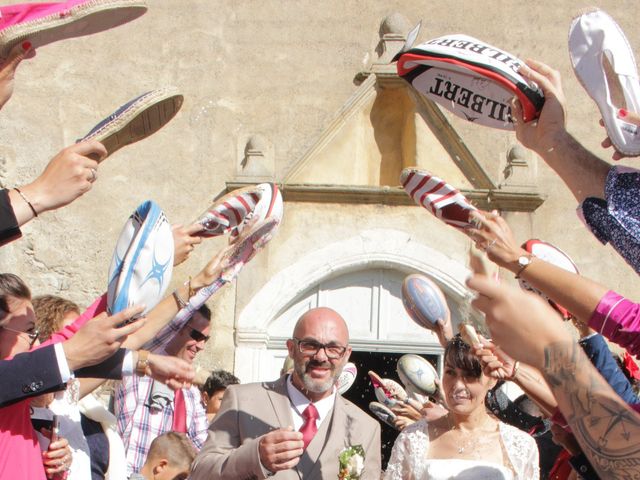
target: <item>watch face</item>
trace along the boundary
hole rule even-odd
[[[530,257],[526,256],[521,256],[520,258],[519,256],[518,262],[520,266],[524,266],[529,265],[529,264],[531,261]]]

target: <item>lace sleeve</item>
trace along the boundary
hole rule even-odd
[[[537,445],[531,436],[515,427],[502,423],[500,425],[502,439],[508,456],[515,473],[515,480],[539,480],[540,475],[539,468],[539,455]]]
[[[391,457],[384,475],[384,480],[405,480],[420,479],[426,458],[429,442],[427,420],[421,420],[408,426],[400,433],[395,442],[392,451]]]

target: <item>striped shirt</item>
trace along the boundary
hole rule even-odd
[[[161,410],[149,407],[149,397],[154,380],[148,377],[139,377],[135,375],[124,379],[117,389],[115,396],[115,409],[118,431],[123,440],[126,453],[128,475],[139,472],[144,464],[151,443],[157,436],[172,430],[173,416],[173,401]],[[187,436],[198,450],[202,447],[207,435],[208,424],[205,411],[200,400],[200,393],[197,387],[193,386],[187,389],[183,389],[187,418]]]

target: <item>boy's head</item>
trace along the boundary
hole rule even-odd
[[[184,434],[175,432],[167,432],[155,438],[152,442],[145,462],[140,473],[148,480],[175,480],[187,478],[192,463],[196,455],[196,451],[192,443]]]
[[[222,370],[216,370],[211,373],[201,390],[202,394],[202,401],[208,414],[216,414],[219,410],[222,398],[226,389],[229,385],[238,384],[240,383],[238,378],[229,372]]]

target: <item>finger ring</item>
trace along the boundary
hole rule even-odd
[[[494,239],[486,246],[485,250],[489,250],[494,244],[495,246],[496,240],[497,239]]]
[[[90,181],[92,184],[97,178],[97,170],[94,168],[90,168],[90,169],[92,176],[91,180]]]

